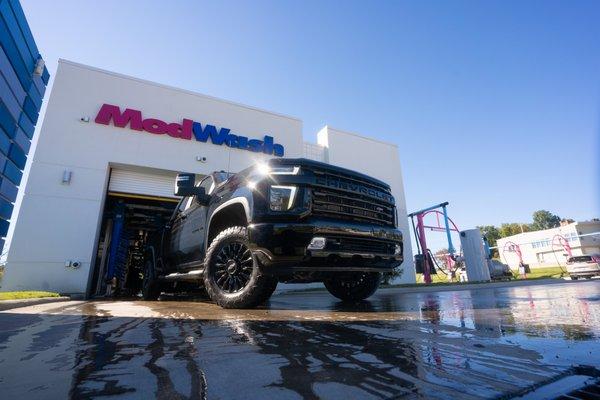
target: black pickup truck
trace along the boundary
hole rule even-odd
[[[265,163],[260,163],[235,174],[216,172],[205,177],[196,185],[194,174],[178,174],[174,193],[182,198],[169,222],[149,247],[146,256],[142,293],[145,300],[157,299],[161,292],[176,289],[179,282],[186,281],[204,289],[213,301],[224,308],[247,308],[259,305],[271,296],[279,282],[294,283],[323,282],[331,294],[344,301],[362,300],[373,294],[381,283],[382,275],[400,265],[403,259],[402,233],[397,229],[397,213],[390,187],[383,182],[357,172],[306,159],[273,159]]]

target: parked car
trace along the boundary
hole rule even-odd
[[[330,293],[343,301],[355,301],[367,298],[377,290],[384,272],[389,272],[401,264],[403,257],[403,237],[397,226],[396,206],[388,184],[360,173],[307,159],[272,159],[266,164],[258,164],[233,175],[218,172],[208,175],[195,185],[195,174],[178,174],[175,193],[182,198],[172,217],[146,253],[143,292],[144,299],[156,299],[162,291],[176,291],[182,281],[204,288],[211,299],[223,308],[244,308],[253,307],[267,300],[280,282],[292,283],[323,282]]]
[[[494,259],[490,259],[488,263],[489,268],[490,272],[490,276],[492,280],[510,280],[514,278],[514,277],[510,268],[508,265]]]
[[[572,280],[576,280],[580,278],[584,278],[591,279],[593,276],[600,275],[600,254],[595,254],[591,255],[570,256],[567,260],[567,271],[570,276]]]

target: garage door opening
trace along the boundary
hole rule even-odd
[[[133,167],[126,168],[114,167],[111,172],[102,218],[96,257],[90,290],[90,294],[95,297],[116,296],[137,296],[141,290],[144,262],[143,256],[148,241],[158,235],[173,213],[179,199],[173,196],[173,190],[176,174],[173,172]]]
[[[177,204],[177,199],[170,199],[152,198],[147,196],[109,193],[105,203],[93,281],[92,294],[97,297],[110,296],[137,296],[141,290],[145,248],[149,240],[153,237],[160,234],[161,229],[169,219]]]

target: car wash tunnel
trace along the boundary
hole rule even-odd
[[[140,293],[143,275],[144,252],[149,240],[158,235],[172,214],[177,204],[177,200],[166,198],[108,192],[103,215],[92,288],[91,292],[94,297],[113,296],[134,296]]]

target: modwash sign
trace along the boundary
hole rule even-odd
[[[222,127],[218,128],[213,125],[205,124],[185,118],[181,123],[170,123],[154,118],[143,118],[141,111],[127,108],[122,112],[118,106],[107,104],[103,104],[95,119],[98,124],[110,125],[111,121],[114,126],[124,128],[128,127],[133,130],[146,132],[159,135],[166,135],[180,139],[189,140],[193,138],[197,141],[206,143],[209,139],[215,145],[226,145],[230,147],[255,152],[259,152],[280,157],[284,156],[284,145],[274,143],[273,137],[265,135],[263,139],[251,139],[247,137],[231,133],[230,129]]]

